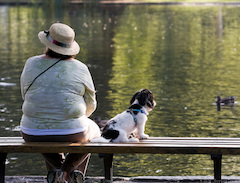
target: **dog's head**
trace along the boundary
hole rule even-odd
[[[150,109],[148,110],[152,110],[156,105],[156,102],[154,100],[154,96],[152,92],[150,90],[146,89],[141,89],[141,90],[134,94],[130,102],[131,105],[137,101],[139,105],[144,106],[148,108]]]

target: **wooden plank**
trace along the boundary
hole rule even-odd
[[[142,140],[138,143],[136,144],[160,144],[167,143],[188,144],[237,144],[235,145],[240,144],[240,140],[233,139],[209,139],[209,138],[205,140],[201,140],[185,139],[173,139],[169,138],[171,139],[164,139],[154,140],[150,139]],[[0,140],[0,144],[5,144],[14,143],[12,144],[20,143],[24,143],[24,140],[20,138],[1,139]],[[51,144],[54,143],[58,143],[62,144],[64,142],[51,142]],[[114,143],[110,143],[108,144],[112,144]],[[127,144],[131,144],[133,143],[129,143]],[[119,144],[118,142],[117,144]]]
[[[234,141],[193,141],[187,140],[189,141],[172,140],[168,141],[168,140],[159,141],[161,140],[155,141],[145,140],[138,143],[125,143],[123,144],[127,144],[130,146],[137,145],[146,146],[153,145],[151,146],[158,145],[163,145],[161,146],[168,145],[177,145],[175,146],[184,145],[190,145],[194,146],[199,145],[209,145],[216,146],[221,145],[232,146],[236,148],[239,146],[240,146],[240,142]],[[1,146],[16,145],[21,145],[23,146],[27,144],[23,141],[14,141],[10,140],[12,141],[0,141],[0,148]],[[57,143],[54,142],[50,143],[53,146],[65,146],[71,144],[69,143],[63,143],[61,142]],[[108,143],[109,147],[110,146],[115,143]],[[50,144],[45,142],[44,143],[45,145],[49,145]],[[80,145],[77,143],[75,143],[75,145]],[[120,145],[120,143],[117,143],[115,144]],[[90,144],[94,145],[95,144],[89,143]],[[39,143],[37,144],[42,144],[40,143]]]
[[[217,138],[213,137],[150,137],[150,138],[145,140],[141,140],[140,143],[147,143],[151,142],[152,143],[156,143],[166,141],[181,141],[186,142],[184,141],[193,142],[220,142],[224,141],[229,142],[240,142],[240,138],[225,138],[221,137]],[[0,137],[0,142],[23,142],[25,141],[21,138],[23,137]]]
[[[150,137],[146,140],[150,139],[151,140],[166,140],[164,139],[169,140],[201,140],[199,139],[204,140],[212,140],[210,139],[215,140],[240,140],[240,138],[224,137]]]
[[[224,137],[150,137],[147,139],[145,140],[236,140],[240,141],[240,138],[236,138]],[[0,137],[0,141],[3,140],[9,140],[13,139],[18,140],[23,140],[22,137]]]
[[[178,145],[165,145],[167,146],[155,145],[142,146],[140,145],[128,146],[128,144],[118,144],[117,146],[111,145],[96,144],[92,145],[93,144],[78,145],[70,146],[66,145],[60,146],[50,146],[38,144],[39,145],[29,144],[23,146],[13,145],[2,148],[0,146],[0,152],[14,152],[37,153],[43,153],[43,152],[47,153],[60,152],[83,153],[88,153],[86,152],[95,153],[115,153],[113,154],[120,153],[139,153],[162,154],[240,154],[240,150],[239,146],[236,148],[229,146],[221,146],[223,147],[215,146],[217,147],[211,146],[198,146],[192,147],[194,146]]]
[[[14,142],[0,142],[0,149],[1,147],[3,148],[9,146],[23,146],[21,147],[28,146],[56,146],[54,147],[63,146],[87,146],[85,145],[92,146],[101,146],[103,145],[111,147],[114,146],[126,146],[124,145],[131,146],[140,146],[145,147],[154,146],[160,146],[164,147],[173,146],[178,146],[197,147],[227,147],[240,148],[240,143],[232,142],[176,142],[170,141],[168,142],[158,142],[150,143],[146,142],[142,143],[135,144],[137,143],[126,143],[122,144],[118,143],[119,144],[109,143],[106,144],[102,143],[93,143],[95,144],[90,143],[86,144],[70,143],[34,143]]]
[[[153,141],[149,140],[145,140],[138,143],[100,143],[85,143],[91,145],[97,144],[99,145],[103,144],[107,145],[107,144],[111,146],[112,145],[122,145],[126,144],[131,145],[140,145],[142,146],[152,144],[190,144],[210,144],[214,145],[219,144],[227,144],[225,145],[231,144],[240,145],[240,142],[234,141],[213,141],[215,140],[209,141],[193,141],[189,140],[185,141],[179,140],[161,140]],[[34,144],[59,145],[64,145],[62,144],[69,145],[80,145],[79,143],[63,142],[29,142],[19,141],[15,141],[9,140],[11,141],[0,141],[0,144],[4,146],[4,145],[11,144],[20,144],[25,145],[30,144]],[[80,144],[83,145],[85,144]]]
[[[84,144],[67,142],[26,142],[20,137],[0,137],[0,152],[12,153],[13,152],[39,153],[46,152],[68,152],[77,153],[81,152],[102,153],[142,153],[163,154],[167,153],[176,154],[240,154],[240,138],[211,138],[205,137],[201,138],[189,137],[151,137],[138,143],[88,143]]]
[[[206,144],[219,145],[217,144],[221,145],[225,145],[223,144],[230,145],[240,145],[240,142],[230,141],[205,141],[207,142],[201,141],[153,141],[155,142],[149,141],[143,141],[145,142],[140,142],[140,144],[144,146],[146,144],[190,144],[188,145],[193,144],[193,145],[198,144],[203,144],[208,145]]]
[[[197,147],[229,147],[240,148],[240,143],[228,142],[213,142],[215,143],[209,142],[211,143],[205,142],[207,143],[201,142],[180,142],[176,141],[166,142],[160,142],[160,141],[156,143],[87,143],[83,144],[79,143],[61,142],[58,143],[54,142],[9,142],[1,143],[0,141],[0,147],[13,146],[23,146],[21,147],[28,146],[51,146],[58,147],[65,146],[63,147],[71,146],[69,147],[78,146],[88,146],[97,147],[101,146],[110,147],[119,146],[119,147],[123,146],[134,147],[147,147],[151,146],[158,147],[178,146]]]
[[[145,148],[146,147],[148,148],[152,146],[155,147],[175,147],[173,146],[180,147],[193,147],[191,148],[198,147],[220,147],[225,148],[223,147],[230,148],[228,147],[236,148],[240,148],[240,143],[224,143],[226,142],[220,143],[222,142],[216,143],[203,143],[181,142],[168,142],[148,143],[87,143],[83,144],[79,143],[61,142],[60,143],[52,142],[13,142],[7,142],[3,143],[0,143],[0,148],[11,147],[18,146],[23,148],[28,146],[31,147],[31,146],[36,147],[63,147],[79,147],[77,146],[86,147],[108,147],[110,148],[118,146],[119,147],[141,147]]]
[[[231,143],[240,143],[240,138],[198,138],[200,139],[196,138],[173,138],[169,137],[167,138],[151,138],[144,140],[142,140],[138,143],[161,143],[166,142],[164,143],[176,142],[181,143],[179,142],[188,143],[224,143],[222,142]],[[13,137],[15,138],[10,137],[6,138],[0,137],[0,143],[7,143],[11,142],[13,143],[24,142],[24,140],[20,137]]]

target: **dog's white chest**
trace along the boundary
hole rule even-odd
[[[116,122],[115,123],[114,125],[111,125],[111,129],[112,128],[119,130],[121,129],[127,131],[128,133],[132,133],[137,127],[138,125],[142,125],[142,123],[143,123],[147,120],[147,116],[143,114],[139,113],[136,115],[130,113],[130,112],[125,111],[111,119]]]

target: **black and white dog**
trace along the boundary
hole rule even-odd
[[[146,139],[150,136],[144,133],[145,129],[145,125],[147,120],[147,116],[151,110],[155,107],[156,103],[154,100],[154,97],[151,91],[147,89],[141,89],[141,90],[134,94],[130,102],[131,105],[128,109],[109,120],[103,130],[102,133],[101,137],[97,138],[91,140],[91,142],[139,142],[139,139]],[[132,132],[135,136],[136,137],[131,137]]]

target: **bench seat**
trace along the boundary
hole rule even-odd
[[[151,137],[145,140],[142,140],[138,143],[88,143],[80,144],[82,143],[60,142],[26,142],[20,137],[0,137],[0,183],[4,183],[5,171],[5,164],[6,158],[8,153],[57,153],[61,152],[78,153],[93,153],[104,154],[105,178],[111,181],[112,179],[112,172],[113,154],[133,154],[137,153],[152,154],[210,154],[214,163],[214,180],[221,180],[221,163],[222,155],[240,155],[240,138],[223,138],[193,137]]]

